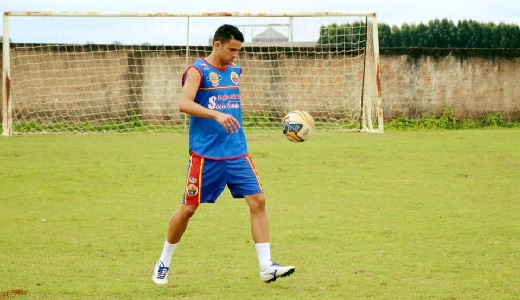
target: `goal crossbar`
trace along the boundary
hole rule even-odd
[[[256,13],[238,12],[212,12],[190,13],[157,12],[143,13],[121,12],[28,12],[15,11],[11,12],[4,12],[4,16],[34,16],[71,17],[315,17],[334,16],[357,17],[376,17],[376,12],[308,12],[286,13],[264,13],[260,12]]]

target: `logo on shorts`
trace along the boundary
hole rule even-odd
[[[196,183],[197,181],[198,180],[194,177],[191,177],[188,179],[190,183]]]
[[[199,192],[199,188],[193,184],[189,184],[186,189],[186,192],[188,196],[196,196],[198,193]]]

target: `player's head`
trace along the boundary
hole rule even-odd
[[[216,31],[214,35],[213,44],[218,41],[222,44],[225,44],[234,39],[243,43],[244,41],[244,37],[243,35],[238,28],[232,25],[228,24],[224,24],[219,27]]]
[[[238,57],[238,53],[244,41],[244,36],[237,27],[228,24],[224,24],[217,29],[214,35],[213,44],[213,53],[215,54],[222,64],[228,64],[233,63],[234,59]]]

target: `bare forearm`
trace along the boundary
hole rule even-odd
[[[216,119],[218,115],[218,112],[204,107],[197,103],[193,101],[189,100],[185,100],[183,101],[181,100],[179,104],[179,110],[192,116],[203,118],[209,118]]]
[[[232,116],[232,115],[209,109],[202,106],[193,101],[189,100],[180,100],[179,107],[180,111],[188,114],[192,116],[203,118],[209,118],[213,119],[223,126],[226,131],[230,133],[236,133],[241,126],[239,121]]]

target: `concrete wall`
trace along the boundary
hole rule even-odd
[[[19,120],[43,120],[50,117],[66,120],[77,120],[102,117],[111,118],[130,118],[129,111],[155,121],[165,120],[182,122],[185,116],[177,110],[181,88],[180,79],[187,62],[208,54],[208,48],[200,48],[186,56],[186,52],[182,48],[160,49],[145,51],[131,47],[109,46],[102,51],[86,51],[83,47],[64,49],[43,46],[30,51],[23,47],[15,47],[12,51],[12,95],[15,118]],[[471,118],[493,113],[500,112],[510,119],[520,120],[520,57],[484,57],[473,55],[463,57],[449,53],[441,55],[437,53],[416,54],[383,52],[380,58],[382,91],[385,118],[389,119],[401,114],[414,117],[427,113],[437,113],[446,108],[453,109],[459,118]],[[320,53],[297,51],[291,55],[281,54],[276,62],[271,55],[257,48],[258,52],[250,52],[239,61],[244,70],[241,85],[245,110],[267,111],[273,118],[294,107],[315,111],[327,110],[333,114],[357,105],[361,89],[355,83],[361,73],[358,59],[348,56],[338,56],[323,60]]]
[[[399,113],[413,117],[432,112],[439,112],[444,108],[453,109],[459,118],[472,118],[498,112],[503,113],[507,118],[520,119],[520,58],[485,58],[476,56],[462,58],[449,54],[441,57],[425,56],[415,57],[408,55],[382,55],[381,60],[381,76],[385,106],[385,118],[395,117]]]

